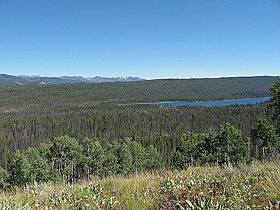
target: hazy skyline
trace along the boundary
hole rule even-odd
[[[267,75],[279,75],[280,69],[280,0],[274,0],[175,0],[117,0],[85,0],[81,1],[67,0],[0,0],[0,73],[16,75],[43,75],[47,76],[78,75],[87,77],[98,76],[114,77],[121,76],[135,76],[148,79],[159,78],[182,78],[236,76]]]

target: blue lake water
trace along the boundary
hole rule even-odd
[[[254,104],[264,102],[269,100],[271,98],[269,97],[266,97],[262,98],[255,98],[241,99],[233,100],[215,101],[186,101],[168,102],[164,102],[150,103],[152,104],[159,105],[163,105],[163,106],[167,105],[176,106],[192,105],[199,106],[205,106],[209,107],[214,106],[222,106],[237,105],[241,105]]]

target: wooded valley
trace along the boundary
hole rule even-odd
[[[205,79],[189,82],[177,80],[143,81],[128,83],[43,85],[25,86],[2,86],[0,92],[1,103],[0,134],[0,188],[7,189],[14,186],[25,186],[34,182],[38,183],[51,182],[74,183],[80,180],[121,174],[125,175],[147,171],[159,170],[164,168],[172,170],[176,169],[183,170],[190,166],[218,166],[246,164],[256,161],[268,161],[278,159],[280,150],[279,125],[279,105],[280,97],[279,80],[273,84],[275,78],[264,77],[260,78],[244,78],[216,79]],[[214,100],[249,97],[270,96],[270,102],[252,105],[239,105],[219,107],[187,106],[174,107],[143,104],[134,104],[140,102],[170,100]],[[269,84],[274,85],[269,90],[263,87]],[[255,82],[260,79],[255,85],[249,89],[251,83]],[[206,85],[217,84],[211,88]],[[223,86],[229,83],[226,90]],[[205,89],[201,90],[202,84]]]

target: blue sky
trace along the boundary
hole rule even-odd
[[[63,75],[100,76],[136,76],[149,79],[156,78],[175,78],[268,75],[280,75],[280,0],[274,0],[113,0],[0,0],[0,73],[13,74],[59,76]]]

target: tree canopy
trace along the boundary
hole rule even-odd
[[[277,124],[278,129],[280,129],[280,77],[278,77],[278,81],[275,82],[269,90],[270,90],[271,99],[270,100],[269,107],[273,114],[273,117]]]

